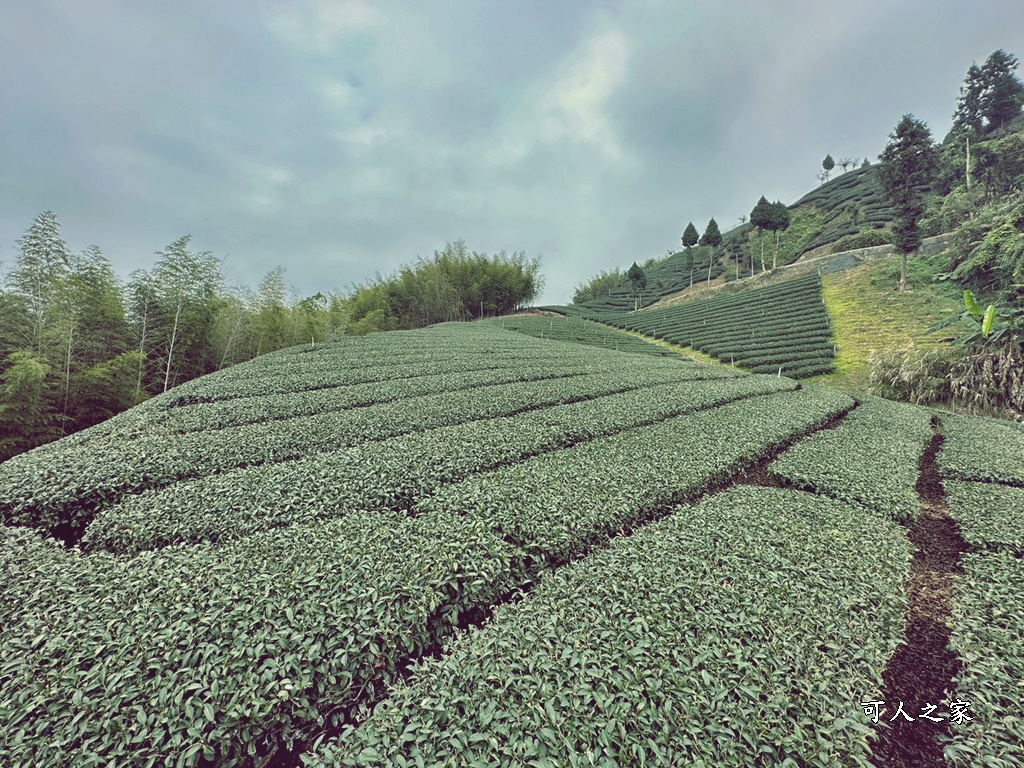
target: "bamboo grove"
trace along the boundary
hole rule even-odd
[[[275,350],[299,344],[314,345],[342,336],[425,325],[436,321],[507,312],[536,295],[540,288],[539,263],[520,254],[491,256],[468,252],[462,241],[447,245],[443,251],[402,269],[398,277],[380,278],[345,293],[323,292],[302,298],[287,286],[283,267],[272,269],[255,290],[227,286],[220,259],[209,252],[195,251],[189,236],[183,236],[156,253],[151,268],[136,270],[124,282],[96,245],[74,254],[63,239],[56,215],[49,211],[40,214],[17,242],[14,259],[4,268],[0,299],[0,461],[101,422],[115,414],[182,383]]]

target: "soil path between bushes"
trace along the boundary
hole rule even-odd
[[[944,440],[937,421],[933,419],[933,436],[919,462],[919,475],[916,488],[921,506],[918,518],[908,529],[908,537],[915,547],[907,589],[909,603],[906,614],[906,643],[897,650],[886,668],[879,700],[883,701],[872,745],[875,764],[883,768],[947,768],[943,755],[943,742],[950,732],[948,718],[935,723],[925,717],[949,716],[947,706],[953,692],[953,680],[960,670],[960,663],[949,645],[954,586],[963,569],[959,559],[967,546],[949,513],[936,459]],[[907,716],[899,714],[900,701]],[[934,705],[937,709],[929,710],[926,705]]]

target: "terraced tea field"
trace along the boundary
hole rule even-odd
[[[491,323],[441,325],[277,352],[179,387],[96,427],[0,464],[0,766],[712,766],[1019,765],[1023,661],[1024,431],[1006,423],[936,415],[923,409],[662,355],[615,352],[587,327],[586,345],[533,336]],[[898,698],[915,717],[925,703],[941,705],[945,719],[888,724]],[[971,720],[954,726],[951,701],[969,701]],[[862,703],[885,699],[884,715],[876,724]]]
[[[698,350],[723,362],[735,365],[754,373],[779,373],[795,378],[806,378],[831,372],[834,368],[835,349],[829,317],[822,298],[821,278],[814,273],[779,283],[666,307],[628,313],[597,312],[579,306],[556,308],[571,315],[570,319],[577,323],[584,318]]]

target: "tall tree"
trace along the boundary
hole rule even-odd
[[[621,284],[625,276],[620,269],[616,268],[611,270],[602,271],[577,287],[572,300],[572,304],[580,304],[607,294],[614,288]]]
[[[253,320],[253,332],[256,344],[255,356],[281,348],[287,344],[287,329],[289,309],[287,303],[288,297],[283,268],[279,266],[269,272],[260,284],[255,299],[255,316]]]
[[[251,290],[240,286],[222,296],[211,333],[211,342],[219,370],[227,366],[252,358],[251,340],[254,335],[251,331],[253,312],[256,300]]]
[[[69,272],[60,289],[59,311],[52,329],[55,349],[61,349],[59,368],[62,376],[60,413],[62,434],[99,423],[105,416],[96,414],[94,407],[102,400],[102,394],[96,390],[97,378],[88,372],[125,352],[128,344],[128,331],[120,281],[98,247],[92,245],[82,253],[71,257]]]
[[[214,325],[221,283],[220,262],[207,252],[193,253],[188,248],[191,237],[185,236],[173,242],[162,252],[150,273],[156,287],[156,316],[158,321],[156,331],[163,353],[163,371],[162,391],[166,391],[179,378],[187,380],[216,369],[210,331]]]
[[[780,234],[788,228],[791,220],[791,217],[787,206],[779,200],[769,205],[766,220],[765,228],[775,233],[775,245],[773,255],[773,270],[777,269],[777,261],[779,249]]]
[[[158,299],[156,282],[146,270],[136,270],[130,276],[127,288],[127,312],[128,324],[134,347],[138,353],[135,398],[141,398],[148,380],[147,369],[155,330]]]
[[[17,241],[20,252],[7,278],[8,283],[13,292],[23,297],[27,303],[28,321],[25,326],[27,335],[21,342],[40,356],[44,351],[44,331],[54,320],[63,284],[70,271],[70,252],[60,233],[60,228],[54,213],[46,210],[38,216],[22,238]]]
[[[828,181],[829,175],[835,166],[835,162],[831,155],[828,153],[822,162],[822,167],[824,176],[823,181]]]
[[[982,132],[984,124],[984,108],[983,103],[985,88],[985,79],[982,69],[976,63],[972,63],[967,72],[964,82],[961,86],[956,110],[953,116],[952,131],[957,134],[971,132],[976,135]]]
[[[684,268],[689,270],[690,274],[690,289],[693,285],[693,278],[694,260],[692,250],[693,246],[697,245],[699,241],[699,235],[697,230],[692,221],[686,227],[682,236],[682,243],[686,252]]]
[[[642,268],[634,261],[627,273],[628,278],[632,283],[634,298],[634,310],[638,309],[639,305],[642,301],[642,292],[646,285],[647,281],[646,276]]]
[[[1017,57],[1001,49],[992,53],[982,66],[972,63],[961,87],[952,128],[954,134],[976,136],[995,131],[1007,124],[1019,115],[1024,104],[1024,85],[1014,74],[1019,64]]]
[[[8,355],[0,380],[0,462],[59,436],[51,427],[54,418],[46,381],[51,366],[30,350],[22,349]]]
[[[879,170],[879,179],[885,194],[896,214],[894,223],[895,247],[902,256],[902,263],[899,290],[904,292],[906,285],[908,255],[917,251],[921,243],[919,221],[925,210],[922,188],[929,183],[936,169],[938,153],[927,125],[908,114],[903,117],[889,137],[889,141],[879,157],[882,164]]]
[[[764,255],[764,245],[762,237],[763,231],[770,230],[774,220],[773,212],[771,204],[767,201],[766,197],[762,195],[750,214],[750,222],[758,230],[758,239],[760,243],[761,255],[762,272],[766,271],[766,265]],[[751,272],[753,276],[753,254],[751,255],[752,265]]]
[[[714,218],[711,218],[699,242],[701,246],[709,247],[711,251],[709,255],[708,284],[710,284],[711,278],[712,266],[714,262],[714,251],[722,242],[722,236],[718,225]]]
[[[994,131],[1006,125],[1019,115],[1024,101],[1024,84],[1013,75],[1019,64],[1017,57],[1001,49],[992,53],[986,61],[982,68],[985,89],[982,98],[982,109],[989,131]]]

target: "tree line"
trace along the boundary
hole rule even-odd
[[[447,245],[430,258],[420,258],[414,264],[403,266],[397,274],[389,277],[380,277],[356,288],[349,305],[352,333],[410,329],[441,322],[472,320],[506,314],[532,303],[541,293],[543,286],[539,259],[528,259],[522,251],[509,254],[503,251],[493,256],[484,253],[470,252],[462,240]]]
[[[0,286],[0,460],[98,423],[180,383],[278,349],[299,344],[317,344],[343,336],[502,312],[534,298],[540,290],[539,264],[522,256],[468,254],[460,242],[432,258],[402,269],[398,276],[355,287],[347,294],[323,292],[303,298],[287,288],[284,268],[271,269],[255,290],[226,286],[219,260],[212,253],[193,250],[190,236],[180,237],[155,254],[153,266],[133,272],[122,281],[96,245],[74,254],[63,239],[55,213],[41,213],[17,242],[17,253]]]

